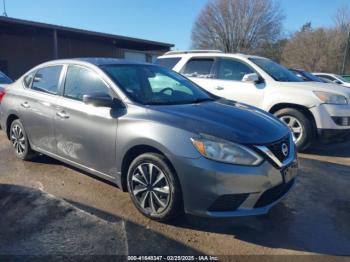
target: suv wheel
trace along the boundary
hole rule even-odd
[[[10,128],[10,139],[12,143],[14,150],[15,153],[17,157],[23,160],[27,160],[31,159],[34,155],[35,154],[33,150],[32,150],[27,136],[23,126],[20,120],[18,119],[14,121],[13,121]]]
[[[144,215],[149,218],[160,221],[166,221],[171,219],[178,215],[181,211],[181,189],[176,175],[164,157],[158,154],[152,153],[147,153],[137,157],[130,165],[127,177],[128,190],[133,202],[139,211]]]
[[[312,144],[314,137],[314,131],[313,126],[309,118],[302,112],[296,109],[290,108],[286,108],[278,111],[274,114],[277,117],[289,127],[293,134],[294,140],[296,144],[299,151],[305,150]]]

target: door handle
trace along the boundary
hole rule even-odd
[[[69,117],[66,113],[65,111],[59,111],[61,112],[57,112],[56,115],[61,118],[64,119],[68,119]]]
[[[30,106],[28,102],[24,102],[20,104],[22,105],[21,106],[24,108],[30,108]]]
[[[224,87],[218,86],[214,88],[217,90],[224,90]]]

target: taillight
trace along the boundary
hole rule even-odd
[[[0,103],[1,103],[3,99],[6,94],[5,90],[1,90],[0,93]]]

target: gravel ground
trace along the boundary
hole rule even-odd
[[[296,185],[287,198],[273,208],[269,214],[263,216],[216,220],[187,216],[181,217],[169,224],[163,224],[151,221],[139,214],[132,204],[128,194],[122,192],[113,185],[47,157],[41,156],[30,162],[23,162],[16,159],[4,134],[0,131],[0,184],[24,186],[55,196],[55,201],[67,203],[67,209],[78,214],[83,211],[86,220],[80,224],[68,216],[65,225],[73,232],[80,231],[76,228],[86,223],[85,230],[94,230],[96,222],[117,236],[111,243],[110,232],[101,243],[107,243],[105,249],[83,248],[83,241],[67,252],[85,254],[84,252],[91,252],[96,254],[114,252],[121,254],[164,254],[251,255],[300,255],[304,254],[341,255],[350,255],[350,143],[331,147],[316,147],[306,154],[300,154],[300,176]],[[11,246],[11,230],[4,230],[9,238],[4,246],[0,243],[0,254],[10,254],[20,250]],[[35,251],[46,253],[41,247],[42,244],[33,233],[30,237],[34,243],[39,243]],[[34,223],[32,231],[50,230],[51,226],[47,228],[41,223]],[[65,235],[58,234],[54,226],[55,238],[65,243]],[[8,225],[4,217],[0,217],[1,230]],[[114,249],[115,241],[125,243],[118,250]],[[309,261],[314,261],[316,256],[302,256]],[[25,207],[21,212],[22,216],[26,216],[27,212]],[[56,212],[60,214],[65,213],[64,208]],[[3,204],[0,198],[0,209]],[[87,233],[89,237],[95,233]],[[77,237],[73,242],[79,242]],[[30,252],[22,249],[23,253]],[[50,217],[49,211],[46,215]]]

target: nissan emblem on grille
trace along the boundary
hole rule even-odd
[[[285,157],[288,155],[289,151],[288,145],[285,143],[283,143],[281,147],[282,152]]]

